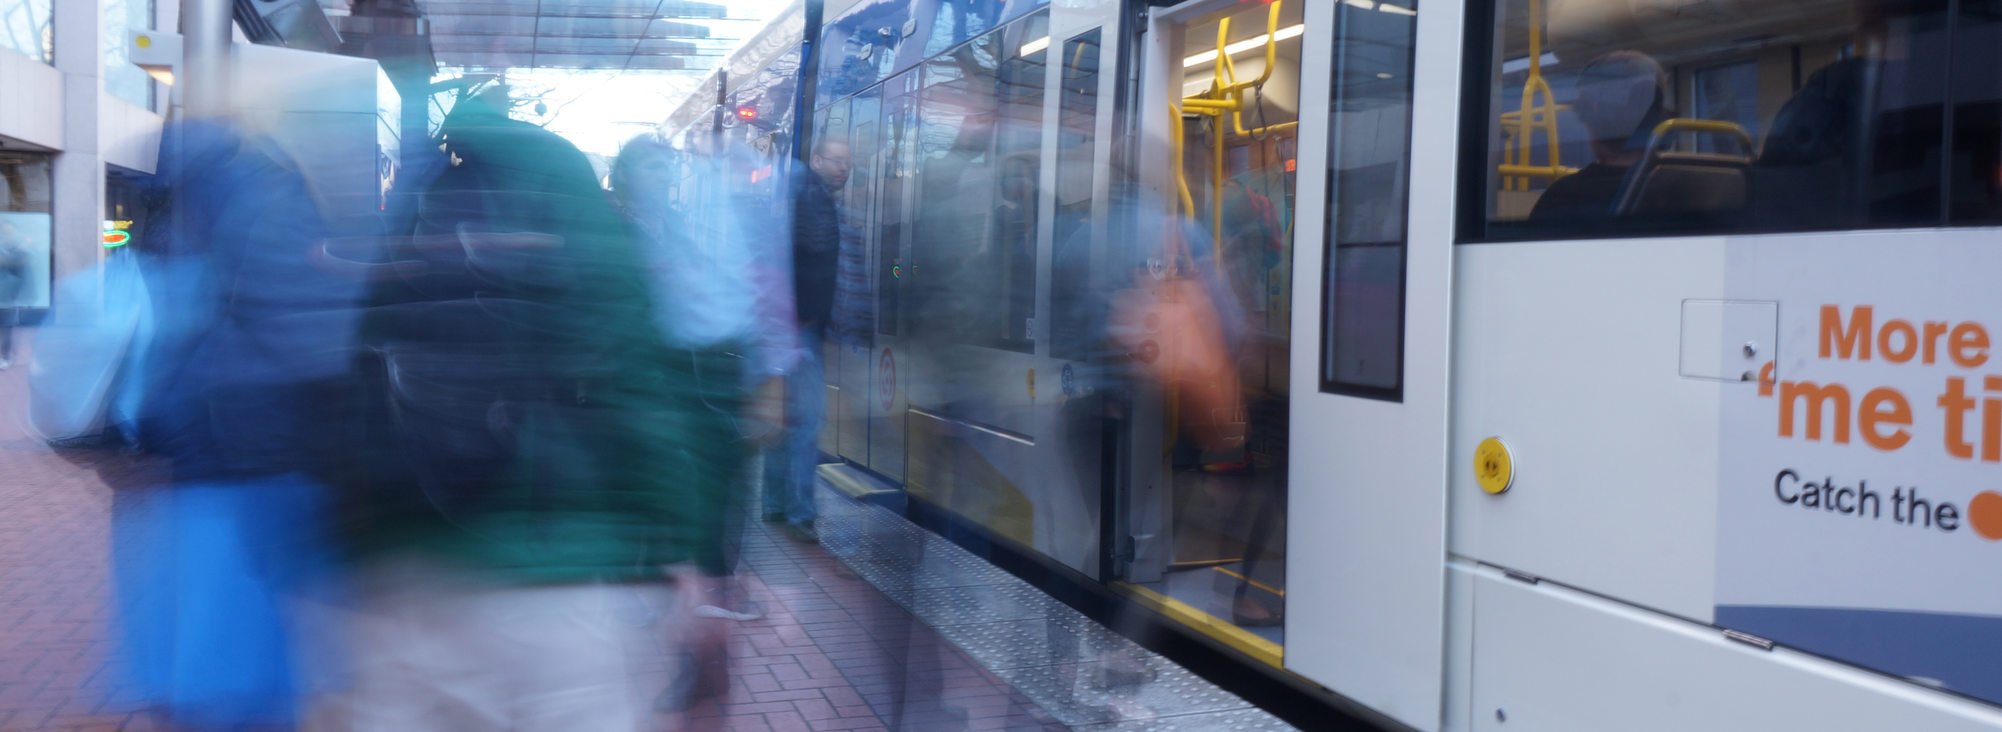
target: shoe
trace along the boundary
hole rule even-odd
[[[1232,604],[1232,619],[1234,624],[1242,628],[1280,626],[1284,620],[1283,614],[1273,611],[1254,601],[1239,600]]]
[[[744,600],[740,610],[734,610],[717,605],[704,604],[695,608],[694,612],[698,617],[729,620],[739,622],[747,622],[759,619],[764,616],[762,608],[754,601]]]
[[[782,529],[788,537],[798,542],[811,544],[820,542],[817,532],[811,523],[801,524],[788,523],[783,525]]]

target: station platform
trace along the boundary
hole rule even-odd
[[[767,524],[751,522],[743,540],[748,586],[767,614],[732,627],[730,697],[692,712],[701,727],[731,730],[1123,730],[1292,729],[1281,721],[1121,637],[1014,577],[880,506],[821,485],[822,545],[795,543]],[[113,705],[110,557],[111,517],[121,499],[87,458],[55,454],[11,416],[0,420],[0,730],[159,730],[145,714]],[[0,415],[23,414],[25,367],[0,372]],[[1146,682],[1108,684],[1094,662],[1111,654],[1148,670]]]

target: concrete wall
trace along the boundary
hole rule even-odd
[[[28,147],[59,150],[63,145],[62,73],[55,68],[16,52],[0,50],[0,90],[5,90],[4,98],[0,98],[0,137],[7,148]]]

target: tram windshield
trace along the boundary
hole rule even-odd
[[[1942,0],[1807,0],[1785,3],[1678,0],[1499,0],[1492,11],[1496,29],[1490,83],[1483,98],[1486,159],[1480,172],[1486,238],[1562,238],[1683,232],[1927,226],[1992,222],[2002,215],[2002,93],[1998,93],[1998,2],[1949,5]]]

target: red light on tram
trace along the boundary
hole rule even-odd
[[[737,118],[747,121],[754,121],[758,119],[759,114],[756,108],[751,106],[741,106],[735,111]]]
[[[1293,173],[1297,172],[1297,159],[1287,159],[1284,164],[1284,170],[1289,173]]]

